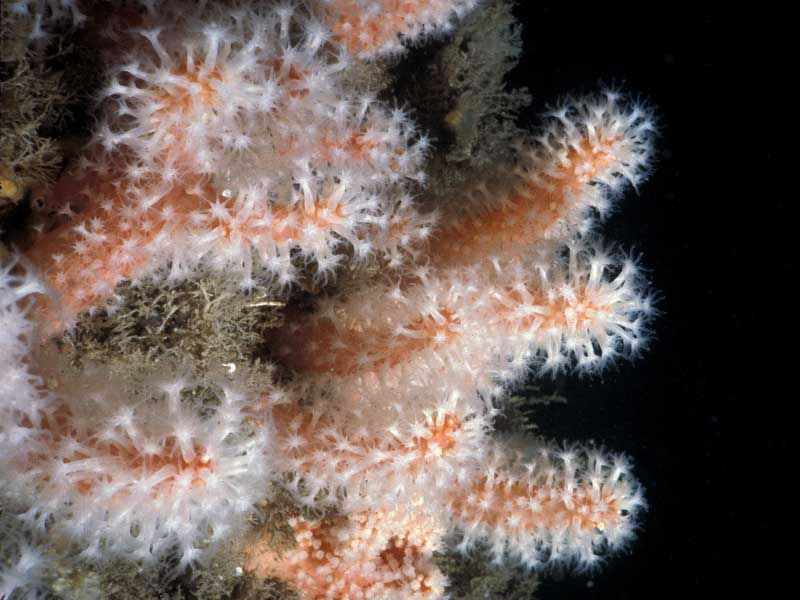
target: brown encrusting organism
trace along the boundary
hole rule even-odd
[[[72,157],[88,137],[82,112],[88,108],[99,80],[91,49],[81,44],[81,35],[74,28],[57,26],[50,35],[34,37],[37,25],[35,16],[16,10],[16,2],[4,2],[1,7],[0,50],[0,113],[2,120],[0,127],[0,211],[6,212],[28,194],[37,199],[56,179],[66,159]]]

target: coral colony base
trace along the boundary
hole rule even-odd
[[[521,565],[536,574],[554,567],[590,570],[631,539],[644,500],[625,458],[601,448],[497,431],[497,418],[508,413],[513,385],[533,376],[594,373],[642,351],[653,309],[637,260],[600,240],[598,222],[625,191],[641,183],[652,161],[653,117],[645,107],[612,91],[565,101],[543,117],[540,128],[505,145],[502,162],[472,174],[456,195],[428,202],[426,167],[438,148],[390,98],[380,79],[413,47],[509,10],[500,2],[465,0],[321,0],[314,2],[161,2],[97,2],[108,16],[95,33],[106,72],[93,137],[36,207],[29,243],[4,257],[0,274],[0,471],[2,482],[0,594],[9,599],[96,589],[105,598],[109,570],[128,564],[157,571],[169,582],[232,564],[224,577],[285,583],[285,598],[442,598],[451,583],[437,556],[443,552],[484,553],[499,566]],[[98,19],[89,3],[12,1],[8,13],[29,26],[32,45],[65,28],[90,32]]]

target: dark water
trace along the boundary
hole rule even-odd
[[[548,438],[593,441],[630,455],[650,503],[637,540],[594,576],[548,576],[541,589],[540,598],[599,598],[726,597],[729,589],[743,594],[758,576],[761,595],[780,579],[778,557],[770,540],[775,531],[774,511],[764,508],[757,481],[781,482],[762,455],[780,452],[781,438],[767,429],[770,383],[753,396],[748,381],[753,373],[765,372],[745,341],[749,302],[759,291],[745,283],[756,238],[749,224],[751,200],[737,169],[773,158],[769,148],[743,139],[740,127],[760,127],[748,118],[753,107],[750,90],[768,105],[759,116],[770,121],[769,68],[772,60],[758,36],[760,17],[752,12],[736,25],[732,16],[697,7],[691,12],[663,3],[657,9],[604,3],[586,5],[526,3],[516,11],[525,26],[525,56],[513,74],[513,85],[528,85],[534,97],[530,118],[561,94],[594,90],[599,84],[617,84],[655,105],[661,128],[655,172],[636,194],[630,192],[603,228],[605,238],[641,252],[654,286],[662,295],[651,347],[642,358],[600,378],[556,382],[550,386],[569,398],[569,403],[538,408],[536,421]],[[794,272],[794,256],[771,254],[784,275]],[[762,188],[764,201],[780,215],[782,197],[769,197]],[[766,276],[765,263],[752,274]]]

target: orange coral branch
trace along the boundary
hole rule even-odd
[[[475,0],[369,0],[328,0],[329,14],[328,22],[335,40],[352,55],[364,58],[371,58],[381,54],[399,52],[402,48],[398,42],[400,38],[411,40],[437,29],[448,29],[451,15],[464,14],[476,4]]]
[[[464,535],[462,547],[468,547],[478,539],[488,541],[497,559],[507,554],[520,557],[528,566],[536,567],[565,562],[573,562],[587,568],[595,564],[606,550],[615,548],[626,541],[632,534],[633,515],[644,505],[637,483],[631,480],[626,462],[621,457],[611,458],[596,450],[581,448],[560,450],[542,447],[536,453],[532,447],[520,454],[508,446],[496,445],[492,451],[487,469],[476,477],[468,493],[454,493],[451,497],[451,510]]]
[[[348,411],[340,409],[326,413],[311,407],[288,404],[274,406],[272,411],[277,433],[277,442],[282,455],[286,457],[286,468],[295,478],[289,485],[308,503],[340,501],[339,492],[346,491],[346,498],[342,501],[349,507],[369,506],[377,498],[402,497],[420,485],[444,490],[476,464],[481,455],[487,429],[485,418],[454,401],[440,403],[442,408],[411,418],[401,406],[388,410],[379,427],[375,418],[366,421],[361,407]]]
[[[608,187],[618,185],[617,178],[628,178],[635,183],[640,169],[649,162],[649,150],[646,130],[640,139],[623,136],[617,121],[606,124],[580,123],[572,130],[562,133],[553,141],[551,132],[523,158],[523,165],[510,177],[513,184],[490,191],[485,188],[478,188],[462,213],[445,217],[431,244],[430,254],[433,264],[440,267],[474,264],[488,257],[507,261],[524,259],[537,243],[565,239],[584,228],[591,209],[607,210]],[[606,110],[617,110],[612,103]]]

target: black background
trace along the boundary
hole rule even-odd
[[[791,337],[793,301],[783,304],[795,266],[794,254],[783,249],[792,242],[782,230],[786,205],[795,199],[771,189],[777,178],[776,147],[766,136],[782,129],[787,99],[776,96],[775,60],[769,46],[781,16],[734,15],[698,5],[681,9],[668,2],[658,9],[600,3],[584,6],[520,2],[515,13],[524,26],[525,55],[512,76],[512,86],[528,86],[535,100],[525,118],[534,124],[538,114],[566,94],[596,91],[604,85],[616,85],[654,105],[659,121],[658,157],[653,174],[637,193],[629,192],[603,228],[605,237],[639,251],[661,298],[651,346],[643,358],[598,378],[554,382],[570,402],[540,409],[537,421],[543,433],[556,439],[595,441],[632,457],[649,504],[636,542],[593,575],[545,577],[539,598],[599,598],[782,597],[773,591],[788,574],[785,561],[798,556],[792,536],[795,501],[788,490],[792,471],[779,465],[790,456],[788,437],[779,433],[779,421],[793,421],[785,408],[793,403],[791,390],[780,390],[786,354],[774,339]]]

